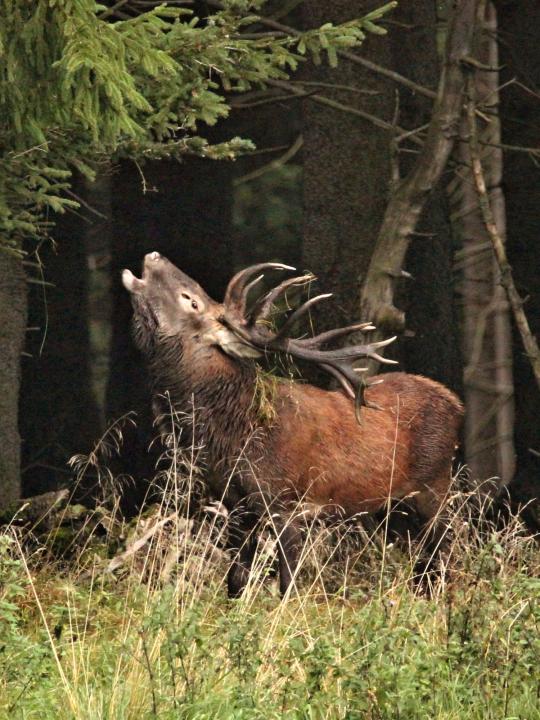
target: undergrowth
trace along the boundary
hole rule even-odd
[[[250,582],[242,600],[227,600],[225,578],[229,560],[222,547],[226,526],[220,505],[207,507],[197,515],[187,511],[185,488],[196,485],[190,461],[163,474],[161,500],[128,526],[112,516],[105,522],[83,524],[93,529],[67,553],[55,545],[58,528],[49,528],[46,538],[36,539],[36,533],[9,526],[0,533],[0,717],[28,719],[141,720],[148,718],[327,719],[533,720],[540,717],[540,590],[538,546],[514,516],[501,525],[486,519],[474,493],[455,492],[450,504],[449,545],[430,591],[411,582],[416,548],[381,543],[381,531],[367,530],[354,523],[340,528],[310,527],[297,581],[284,602],[278,597],[273,576],[274,548],[271,534],[261,539]]]

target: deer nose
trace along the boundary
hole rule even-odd
[[[160,265],[159,261],[163,259],[159,252],[151,252],[144,256],[143,268],[145,268],[149,271],[153,270],[157,270]]]

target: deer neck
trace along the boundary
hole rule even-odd
[[[234,462],[245,449],[259,424],[257,396],[257,368],[253,362],[230,358],[214,346],[191,346],[171,343],[159,343],[159,350],[152,362],[151,374],[154,378],[154,395],[160,398],[160,411],[167,413],[165,406],[169,402],[169,409],[181,425],[185,443],[194,443],[201,448],[207,462],[212,466]]]

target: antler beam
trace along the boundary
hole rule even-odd
[[[273,332],[265,325],[261,325],[259,321],[267,319],[276,301],[292,287],[305,285],[314,279],[314,275],[308,274],[286,280],[257,300],[250,313],[246,314],[247,297],[251,288],[262,279],[263,274],[248,283],[253,276],[262,270],[295,270],[288,266],[276,263],[264,263],[247,268],[233,277],[227,289],[224,302],[223,322],[239,337],[251,346],[265,352],[282,352],[303,361],[313,363],[337,379],[346,393],[355,400],[357,419],[361,405],[367,405],[364,395],[365,390],[371,383],[360,376],[367,368],[356,367],[355,363],[362,358],[372,358],[383,364],[396,364],[396,361],[382,357],[377,351],[395,341],[395,336],[378,342],[348,346],[335,349],[320,349],[330,342],[354,333],[373,331],[375,326],[368,322],[354,324],[346,327],[333,329],[308,338],[291,338],[290,333],[295,325],[316,303],[328,298],[332,294],[322,294],[308,300],[293,311],[279,330]]]

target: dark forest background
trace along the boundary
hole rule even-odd
[[[19,428],[21,440],[20,495],[27,497],[72,484],[71,455],[90,452],[109,426],[122,417],[123,447],[110,461],[113,474],[136,478],[126,489],[125,507],[131,512],[140,504],[156,458],[147,451],[153,432],[144,366],[130,339],[130,299],[120,283],[120,270],[126,267],[138,273],[144,254],[156,249],[198,281],[213,298],[221,299],[228,280],[237,269],[254,262],[276,260],[315,272],[321,292],[333,292],[336,297],[313,317],[318,328],[347,324],[360,317],[360,294],[391,194],[421,154],[440,76],[449,7],[433,0],[404,0],[380,22],[387,35],[368,34],[360,48],[341,52],[337,67],[307,59],[291,77],[229,98],[230,116],[198,131],[214,144],[238,136],[252,140],[257,149],[229,161],[190,157],[146,161],[117,157],[98,166],[94,182],[75,172],[70,190],[79,207],[50,218],[54,223],[45,239],[25,238],[28,311],[19,400]],[[476,203],[471,200],[467,161],[458,139],[450,159],[427,200],[409,245],[403,269],[409,274],[395,279],[395,305],[406,314],[393,352],[402,369],[444,382],[464,399],[469,412],[461,455],[476,482],[493,476],[509,487],[516,502],[528,501],[540,492],[540,422],[538,387],[500,285],[491,250],[478,223]],[[484,7],[486,26],[477,54],[477,88],[499,101],[479,117],[491,129],[499,122],[500,136],[483,147],[494,151],[484,159],[493,208],[502,208],[502,228],[514,277],[533,333],[540,329],[540,304],[538,218],[540,199],[540,7],[537,0],[502,0]],[[262,11],[270,22],[254,22],[245,33],[279,33],[347,22],[378,6],[369,0],[308,0],[268,3]],[[202,2],[195,8],[204,23],[216,8]]]

